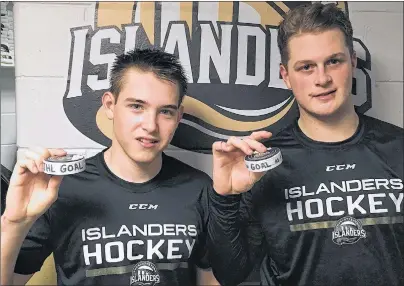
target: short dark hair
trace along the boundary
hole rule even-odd
[[[110,81],[110,91],[115,97],[115,101],[117,100],[122,88],[125,73],[130,69],[135,68],[145,72],[153,72],[158,78],[172,82],[178,85],[179,93],[179,106],[187,90],[187,78],[184,70],[178,59],[174,55],[158,49],[135,49],[126,53],[119,55],[114,62],[111,70]]]
[[[280,24],[277,41],[281,57],[281,61],[283,65],[287,66],[289,58],[288,42],[292,36],[309,32],[320,32],[336,28],[340,29],[343,33],[345,38],[345,42],[349,50],[351,55],[353,55],[353,31],[351,23],[346,14],[333,3],[326,4],[316,3],[298,6],[294,9],[290,10]]]

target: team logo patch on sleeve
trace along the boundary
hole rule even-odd
[[[338,220],[338,221],[332,233],[332,238],[333,242],[339,245],[346,244],[353,244],[357,242],[360,238],[366,238],[366,231],[362,227],[362,223],[358,220],[354,218],[350,217],[345,217]]]
[[[135,265],[132,271],[132,275],[130,278],[130,285],[133,286],[153,286],[158,283],[160,282],[160,276],[156,267],[153,263],[146,261],[141,261]]]

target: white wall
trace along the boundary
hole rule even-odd
[[[0,81],[1,93],[1,164],[11,171],[15,163],[17,147],[16,146],[16,106],[15,83],[15,76],[13,67],[1,67]]]
[[[11,170],[15,164],[16,154],[16,112],[15,114],[16,106],[15,81],[15,74],[14,67],[10,66],[3,66],[3,63],[0,69],[1,106],[1,164]],[[5,28],[2,32],[2,38],[1,43],[6,44],[12,53],[14,52],[13,33],[13,20],[12,11],[13,7],[12,3],[2,2],[1,12],[6,15],[1,17],[1,23],[5,25]]]
[[[353,27],[355,36],[363,41],[371,53],[372,59],[372,73],[375,83],[375,87],[373,91],[373,108],[366,114],[394,124],[403,127],[403,57],[403,2],[349,2],[349,14]]]

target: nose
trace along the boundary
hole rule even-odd
[[[317,69],[316,70],[315,85],[318,86],[325,87],[329,85],[332,81],[332,78],[328,73],[325,67],[320,67]]]
[[[148,113],[144,113],[142,124],[142,128],[149,133],[152,133],[158,130],[157,117],[155,112],[146,112]]]

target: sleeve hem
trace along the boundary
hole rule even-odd
[[[212,188],[210,192],[210,197],[213,201],[214,202],[219,203],[217,204],[230,205],[235,203],[239,203],[241,199],[241,194],[230,195],[224,196],[226,195],[221,195],[219,194]]]

